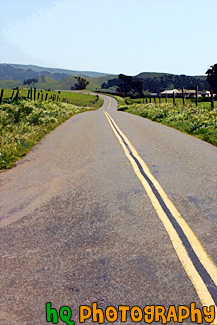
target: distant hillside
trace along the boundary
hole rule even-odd
[[[61,69],[49,68],[42,67],[31,65],[6,64],[0,64],[0,80],[21,80],[40,77],[40,76],[49,77],[55,80],[60,81],[62,80],[69,75],[86,77],[87,78],[95,78],[102,77],[107,75],[109,74],[96,72],[86,71],[77,71]]]
[[[197,76],[187,76],[183,74],[181,75],[174,74],[168,73],[149,72],[143,72],[133,77],[136,78],[146,79],[149,78],[157,78],[167,76],[184,76],[198,79],[202,80],[206,80],[206,76],[205,75]]]
[[[77,71],[62,69],[49,68],[32,65],[4,64],[0,64],[0,88],[29,87],[29,86],[41,89],[58,89],[69,90],[74,88],[77,81],[74,77],[77,76],[82,76],[88,79],[89,83],[86,90],[96,91],[96,90],[100,91],[117,92],[122,81],[118,79],[118,75],[111,75],[104,73],[85,71]],[[166,89],[171,89],[184,87],[185,88],[193,88],[198,86],[199,90],[206,90],[210,89],[209,85],[206,80],[206,76],[191,76],[170,74],[166,73],[148,72],[143,72],[131,78],[135,81],[141,81],[143,93],[160,92]],[[37,82],[25,85],[23,84],[24,80],[34,79],[33,78],[38,80]]]
[[[38,79],[38,83],[32,83],[31,87],[36,87],[40,89],[58,89],[69,90],[76,85],[76,81],[75,76],[81,76],[87,78],[89,81],[88,90],[101,90],[101,84],[109,79],[116,77],[115,75],[109,75],[105,73],[94,72],[86,71],[76,71],[61,69],[48,68],[31,65],[5,64],[0,64],[0,87],[3,88],[26,87],[29,87],[30,85],[23,85],[24,80],[33,79],[33,78]]]
[[[118,76],[115,75],[107,75],[109,76],[104,76],[96,78],[88,78],[89,82],[90,82],[88,86],[87,87],[88,90],[94,91],[98,90],[102,90],[101,85],[102,87],[102,84],[107,82],[107,81],[116,77]]]
[[[172,75],[174,74],[165,73],[149,72],[143,72],[141,73],[137,74],[139,75],[134,76],[134,78],[140,78],[144,79],[151,78],[158,78],[162,76],[168,75]]]

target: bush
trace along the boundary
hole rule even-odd
[[[78,107],[70,104],[62,103],[29,101],[22,100],[16,103],[4,103],[0,105],[0,169],[12,167],[17,159],[22,156],[46,134],[52,130],[61,123],[77,113],[89,110],[89,108]]]

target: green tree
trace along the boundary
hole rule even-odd
[[[217,94],[217,64],[215,64],[209,68],[206,73],[207,75],[207,80],[210,85],[210,86],[213,91],[213,92]]]
[[[86,79],[82,77],[78,76],[75,77],[75,79],[79,82],[75,84],[76,90],[81,90],[86,89],[86,87],[89,83],[90,82]]]
[[[143,95],[143,90],[142,81],[140,80],[135,79],[131,76],[127,76],[123,74],[119,74],[121,75],[118,75],[118,79],[122,82],[121,83],[118,88],[118,91],[122,93],[126,96],[130,95],[134,95],[142,97]]]
[[[38,81],[38,78],[31,78],[33,79],[28,79],[23,81],[23,85],[30,85],[36,83],[38,83],[39,79]]]

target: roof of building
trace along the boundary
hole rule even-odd
[[[178,93],[180,92],[176,89],[171,89],[173,90],[165,90],[159,94],[169,94]]]

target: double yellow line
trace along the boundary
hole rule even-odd
[[[206,306],[217,305],[217,269],[198,239],[166,194],[161,186],[151,173],[147,165],[139,155],[128,139],[120,129],[107,111],[103,111],[114,133],[118,139],[124,151],[132,166],[135,173],[141,182],[153,206],[164,226],[170,238],[174,248],[184,268],[192,282],[203,305]],[[215,319],[213,324],[217,324],[217,315]]]

